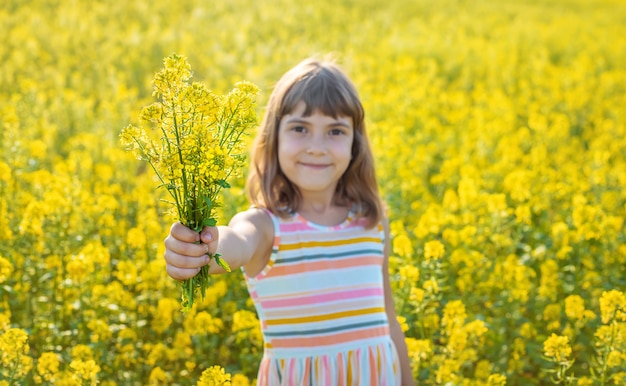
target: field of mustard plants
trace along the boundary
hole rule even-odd
[[[243,79],[257,85],[259,117],[274,82],[289,68],[309,55],[333,53],[356,83],[364,103],[382,191],[389,209],[393,238],[391,265],[397,310],[405,332],[415,379],[422,385],[625,385],[626,375],[626,3],[619,0],[492,1],[352,0],[293,2],[285,0],[167,1],[5,0],[0,8],[0,251],[0,385],[253,385],[263,341],[240,271],[212,278],[206,298],[182,314],[179,286],[164,273],[163,240],[173,219],[150,170],[123,148],[119,136],[123,127],[138,122],[141,108],[153,102],[151,79],[172,52],[186,56],[195,79],[221,95]],[[226,192],[217,217],[222,224],[246,205],[240,178]]]

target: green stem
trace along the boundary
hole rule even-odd
[[[607,350],[603,353],[603,359],[602,372],[600,382],[601,386],[604,386],[606,382],[606,377],[608,365],[608,356],[612,351],[612,346],[614,341],[616,325],[615,321],[615,317],[617,313],[617,310],[615,310],[614,315],[611,322],[611,336]]]

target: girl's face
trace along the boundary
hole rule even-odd
[[[353,123],[351,117],[339,116],[335,119],[316,110],[307,117],[303,116],[306,106],[303,102],[299,102],[293,112],[282,117],[278,129],[278,157],[280,168],[291,183],[298,187],[303,197],[314,195],[327,195],[332,198],[339,180],[348,167],[351,159],[351,152],[354,135]]]

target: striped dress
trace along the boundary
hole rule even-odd
[[[282,219],[270,213],[274,223],[275,235],[272,255],[267,266],[255,278],[244,275],[260,320],[265,342],[264,354],[258,372],[258,386],[287,385],[294,386],[317,385],[385,385],[394,386],[400,384],[400,368],[397,353],[390,336],[388,320],[385,309],[382,269],[383,261],[383,227],[365,229],[362,221],[354,221],[349,216],[344,223],[331,227],[317,225],[296,214],[291,219]]]

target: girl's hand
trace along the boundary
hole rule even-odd
[[[201,267],[209,263],[210,259],[208,254],[214,254],[217,248],[218,238],[218,232],[217,227],[205,227],[200,234],[185,226],[179,222],[175,222],[172,226],[169,234],[164,241],[165,249],[164,257],[166,262],[166,269],[168,274],[174,279],[183,281],[194,276],[199,272]]]

